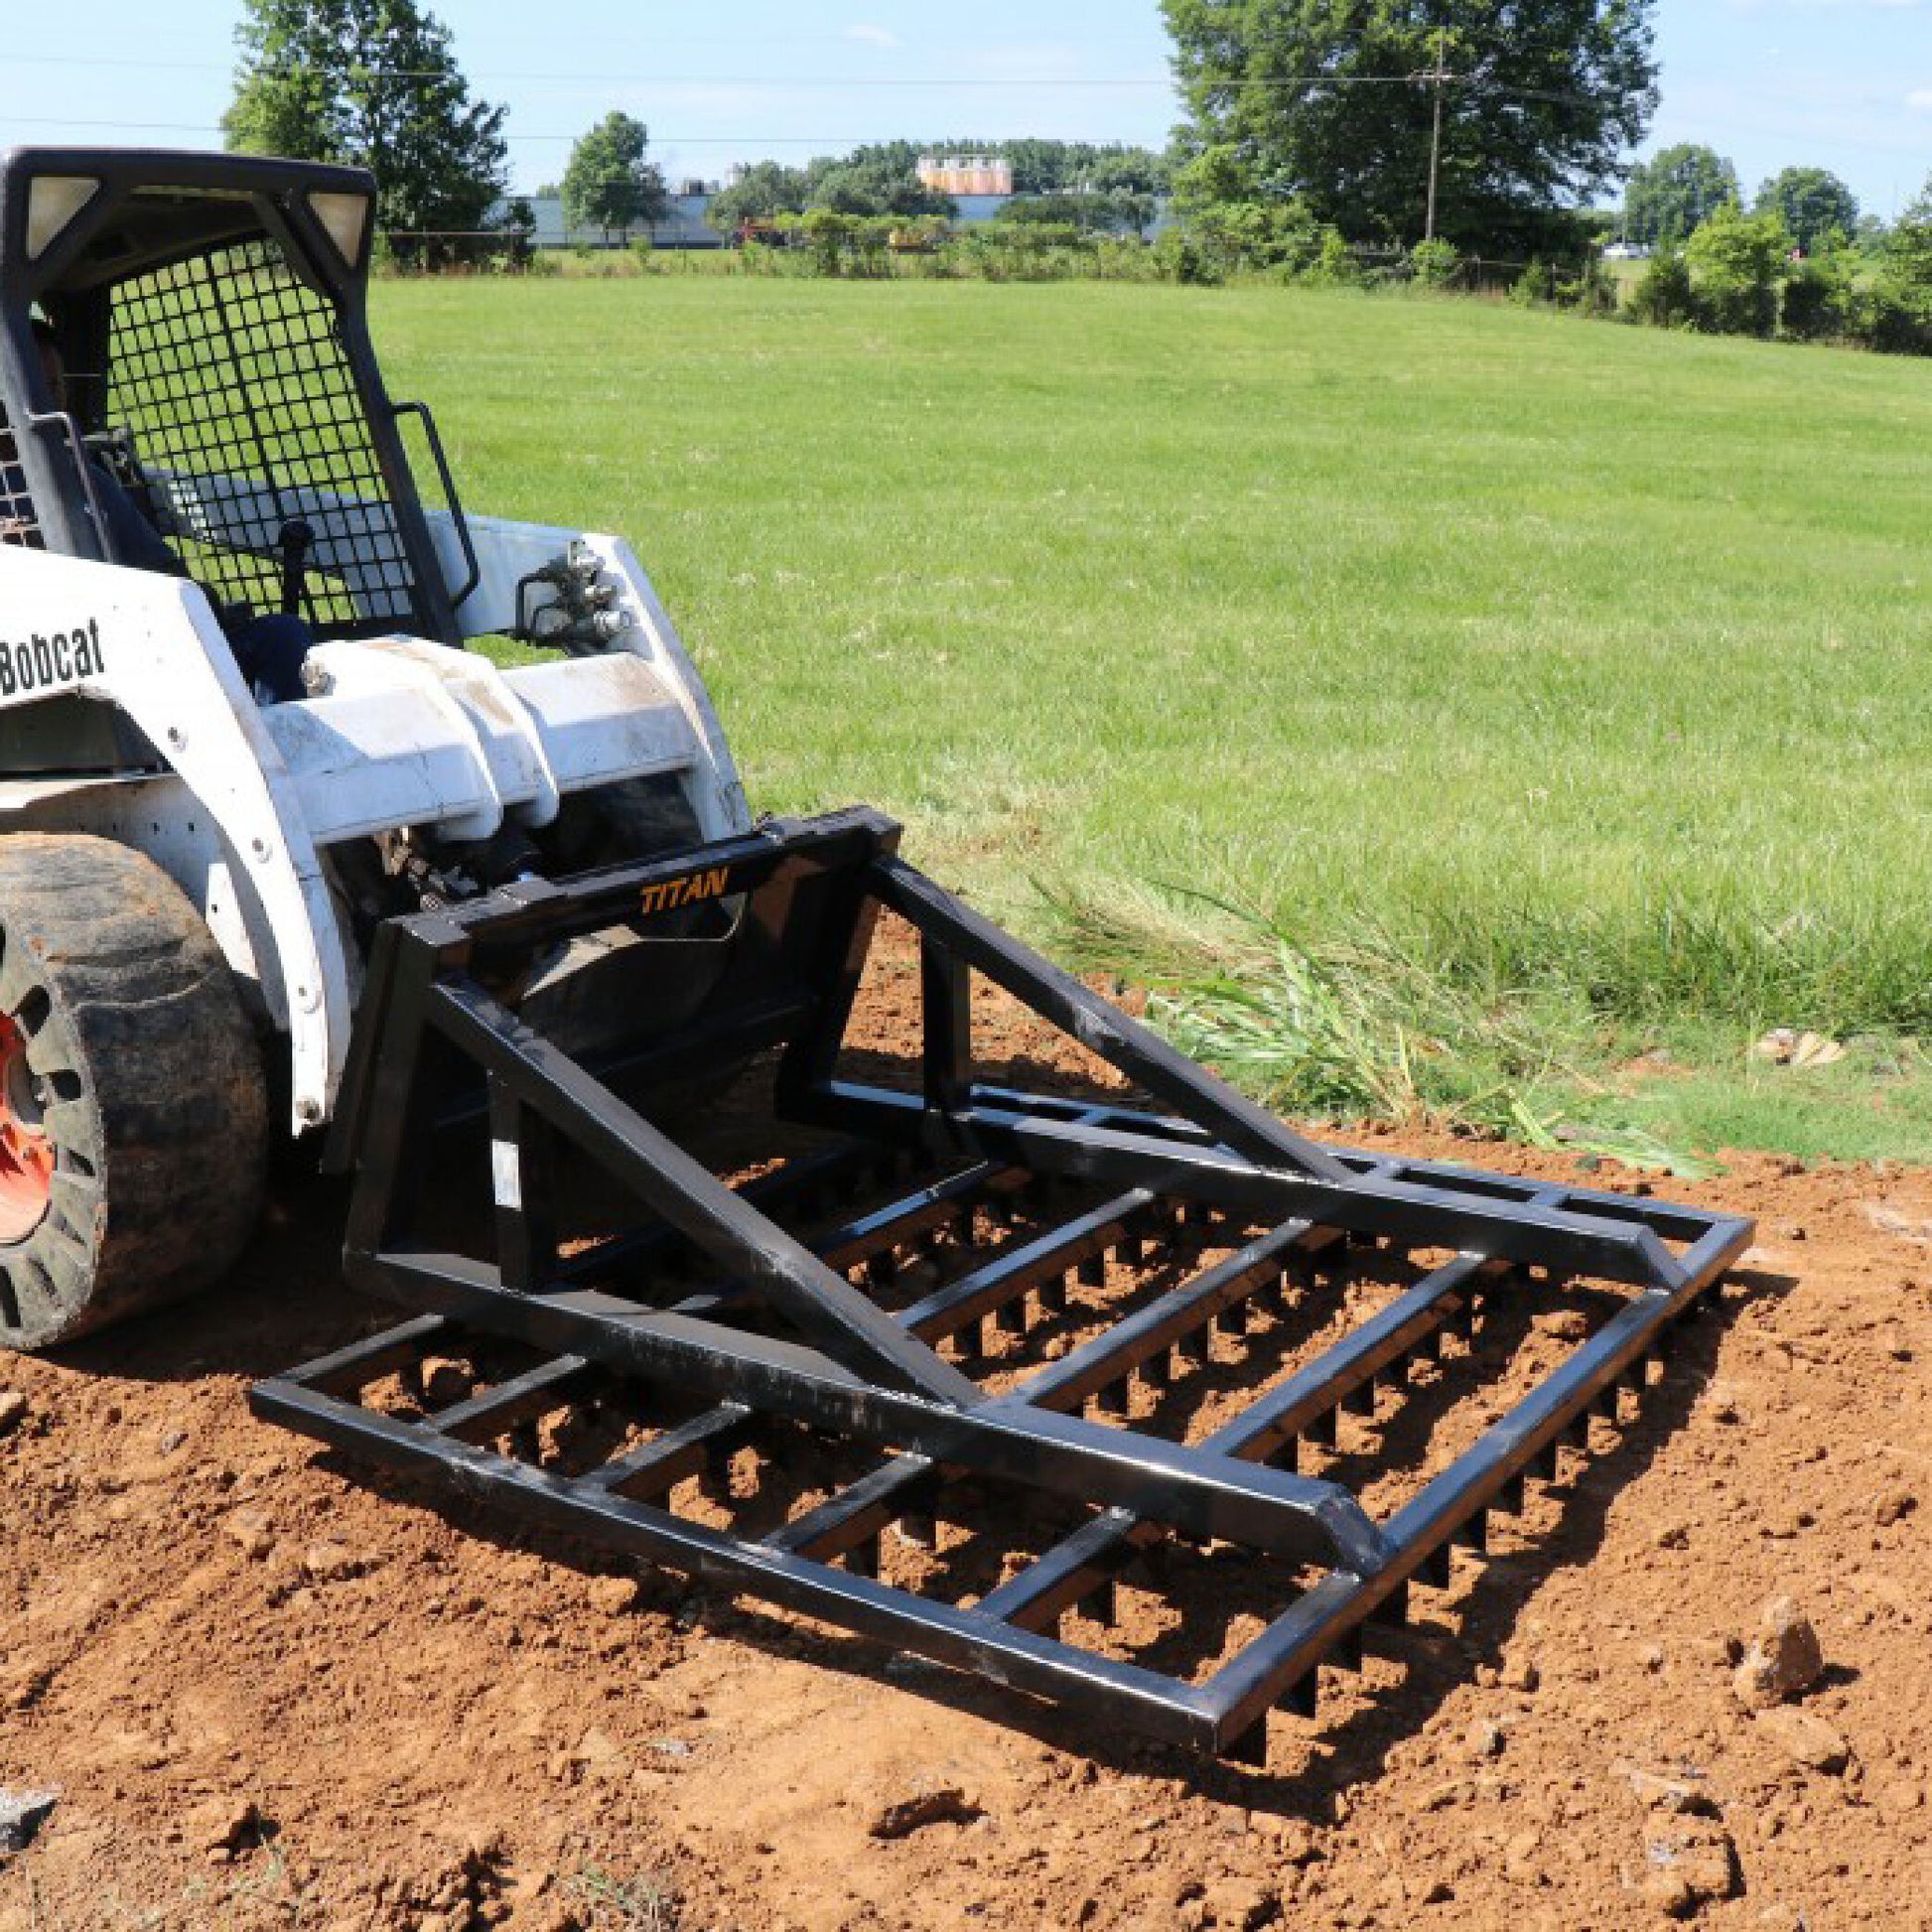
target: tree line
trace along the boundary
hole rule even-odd
[[[1519,295],[1614,311],[1617,291],[1592,260],[1613,233],[1656,253],[1627,306],[1632,318],[1675,326],[1855,341],[1885,348],[1932,349],[1932,185],[1891,230],[1863,213],[1847,185],[1821,168],[1789,168],[1763,184],[1747,209],[1733,165],[1708,148],[1680,145],[1629,168],[1658,101],[1649,0],[1164,0],[1184,115],[1170,150],[1041,140],[872,143],[795,168],[770,160],[744,170],[709,206],[710,220],[741,240],[796,239],[825,273],[868,272],[897,252],[935,257],[948,272],[1111,272],[1209,282],[1247,275],[1333,282],[1389,273],[1437,285],[1454,282],[1468,256],[1528,264]],[[380,184],[379,222],[400,258],[423,260],[439,234],[483,228],[507,189],[506,109],[472,95],[445,26],[413,0],[243,0],[236,90],[223,124],[231,147],[369,166]],[[620,237],[662,218],[670,197],[641,121],[614,109],[576,142],[559,189],[571,223]],[[1011,164],[1016,192],[993,235],[954,245],[945,228],[957,206],[917,177],[923,152],[990,153]],[[498,218],[527,252],[528,203],[511,203]],[[1139,257],[1161,198],[1172,198],[1176,221]],[[1604,215],[1602,198],[1622,183],[1621,212]]]
[[[1681,143],[1632,168],[1626,181],[1619,230],[1620,239],[1644,248],[1683,246],[1708,219],[1727,207],[1744,206],[1735,165],[1709,146]],[[1806,252],[1836,236],[1843,242],[1871,247],[1883,242],[1884,222],[1863,212],[1855,193],[1833,173],[1818,167],[1789,167],[1760,185],[1751,211],[1777,216],[1796,247]]]

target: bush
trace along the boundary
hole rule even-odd
[[[1847,247],[1827,245],[1810,259],[1793,267],[1784,284],[1781,321],[1783,332],[1794,340],[1810,341],[1856,335],[1861,291],[1856,259]]]
[[[1304,273],[1304,279],[1318,285],[1337,287],[1361,287],[1366,279],[1362,266],[1339,231],[1331,226],[1321,229],[1318,249],[1312,263]]]
[[[1539,259],[1531,259],[1509,291],[1509,298],[1512,303],[1524,307],[1536,307],[1550,304],[1554,300],[1555,290],[1554,278],[1550,266]]]
[[[1435,289],[1445,288],[1454,281],[1461,268],[1460,257],[1453,244],[1446,240],[1438,239],[1420,242],[1411,250],[1409,262],[1413,280],[1418,286]]]
[[[1684,251],[1695,295],[1695,325],[1713,333],[1769,337],[1777,327],[1781,287],[1792,248],[1780,214],[1773,211],[1748,216],[1733,203],[1703,222]]]
[[[1621,289],[1616,278],[1599,258],[1592,256],[1586,263],[1575,281],[1559,292],[1560,298],[1578,313],[1587,317],[1603,319],[1616,317],[1621,307]]]
[[[1169,279],[1219,284],[1234,275],[1265,275],[1278,280],[1297,280],[1319,269],[1326,243],[1333,231],[1318,223],[1300,201],[1262,203],[1243,201],[1210,205],[1190,210],[1179,230],[1167,230],[1156,242],[1157,257]]]
[[[1152,251],[1156,272],[1161,279],[1183,285],[1213,286],[1226,279],[1217,257],[1211,257],[1200,237],[1191,226],[1173,226],[1164,230],[1156,239]]]
[[[1923,312],[1910,291],[1888,278],[1883,278],[1874,286],[1854,291],[1847,334],[1865,346],[1882,353],[1909,354],[1932,354],[1932,313]]]
[[[1632,294],[1628,311],[1633,321],[1652,326],[1675,329],[1690,327],[1696,321],[1697,305],[1690,270],[1681,252],[1667,247],[1653,256]]]

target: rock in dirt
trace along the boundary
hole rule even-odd
[[[606,1615],[616,1617],[628,1614],[639,1608],[640,1587],[637,1579],[619,1576],[594,1578],[590,1587],[590,1595],[595,1606]]]
[[[1822,1653],[1814,1627],[1791,1597],[1783,1594],[1766,1604],[1755,1641],[1735,1671],[1732,1682],[1738,1700],[1750,1711],[1764,1711],[1803,1694],[1816,1684],[1825,1671]]]
[[[27,1399],[16,1391],[0,1392],[0,1439],[10,1435],[26,1420],[29,1410]]]
[[[1638,1801],[1654,1811],[1682,1816],[1718,1817],[1719,1808],[1711,1796],[1688,1779],[1652,1772],[1630,1760],[1618,1759],[1611,1764],[1612,1774],[1626,1782]]]
[[[928,1827],[941,1823],[970,1824],[983,1815],[981,1805],[960,1786],[934,1785],[882,1804],[867,1826],[870,1836],[884,1840],[900,1840]]]
[[[308,1545],[302,1557],[302,1571],[311,1581],[321,1583],[343,1580],[354,1575],[358,1567],[353,1552],[342,1543],[327,1538]]]
[[[1922,1244],[1932,1242],[1932,1221],[1911,1217],[1881,1202],[1867,1202],[1863,1204],[1865,1217],[1878,1232],[1900,1239]]]
[[[254,1801],[243,1800],[219,1803],[209,1807],[195,1820],[193,1831],[196,1848],[217,1862],[226,1862],[246,1847],[259,1844],[266,1834],[266,1822]]]
[[[1541,1682],[1540,1668],[1532,1657],[1518,1653],[1506,1657],[1499,1675],[1499,1683],[1504,1688],[1524,1694],[1533,1694],[1539,1689]]]
[[[1641,1889],[1648,1900],[1673,1917],[1690,1917],[1706,1903],[1730,1897],[1736,1888],[1738,1871],[1734,1846],[1726,1833],[1708,1825],[1652,1835],[1645,1844],[1646,1867]]]
[[[1512,1835],[1503,1846],[1502,1869],[1506,1878],[1517,1884],[1535,1884],[1541,1877],[1541,1859],[1544,1843],[1543,1834],[1534,1827]]]
[[[1833,1775],[1844,1770],[1851,1756],[1848,1742],[1830,1724],[1813,1713],[1781,1706],[1759,1713],[1755,1720],[1756,1729],[1797,1764]]]
[[[248,1560],[258,1562],[266,1559],[275,1549],[275,1540],[266,1517],[260,1511],[245,1509],[236,1512],[228,1518],[224,1526],[226,1534]]]
[[[54,1792],[12,1791],[0,1786],[0,1858],[24,1852],[31,1846],[58,1802],[59,1794]]]
[[[1503,1725],[1492,1719],[1478,1719],[1468,1729],[1464,1741],[1467,1754],[1474,1759],[1490,1759],[1500,1756],[1506,1747],[1507,1737]]]
[[[1907,1489],[1892,1489],[1884,1492],[1877,1499],[1874,1510],[1875,1521],[1881,1528],[1894,1526],[1917,1507],[1917,1497]]]
[[[603,1729],[594,1726],[586,1731],[570,1755],[571,1762],[579,1768],[598,1776],[615,1777],[624,1775],[630,1768],[629,1759],[621,1744]]]
[[[1279,1893],[1266,1884],[1244,1879],[1226,1879],[1208,1886],[1202,1898],[1205,1924],[1231,1932],[1252,1932],[1279,1922],[1281,1907]]]

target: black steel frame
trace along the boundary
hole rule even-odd
[[[1317,1145],[1285,1127],[904,864],[891,820],[857,811],[763,830],[693,854],[506,892],[380,932],[331,1158],[356,1176],[345,1263],[352,1283],[416,1311],[403,1325],[256,1388],[259,1413],[447,1491],[831,1622],[1178,1745],[1252,1760],[1277,1704],[1312,1712],[1317,1664],[1358,1662],[1363,1624],[1403,1616],[1412,1583],[1446,1584],[1452,1544],[1481,1550],[1491,1510],[1521,1510],[1526,1478],[1555,1479],[1558,1453],[1643,1389],[1673,1327],[1723,1276],[1753,1235],[1746,1219]],[[1341,1483],[1299,1472],[1301,1446],[1333,1449],[1338,1412],[1369,1416],[1416,1362],[1580,1279],[1625,1291],[1580,1348],[1381,1523]],[[691,1024],[595,1073],[536,1035],[513,1010],[520,975],[543,945],[625,920],[644,932],[700,896],[741,906],[743,972]],[[1170,1540],[1242,1546],[1297,1580],[1262,1634],[1202,1677],[1173,1676],[1053,1634],[1069,1612],[1108,1620],[1118,1580]],[[837,1137],[743,1188],[731,1188],[619,1092],[773,1046],[782,1048],[773,1087],[777,1115]],[[1333,1313],[1351,1256],[1402,1261],[1403,1292],[1198,1442],[1175,1442],[1133,1420],[1226,1347],[1255,1347],[1298,1315]],[[1075,1526],[971,1603],[944,1601],[880,1578],[887,1529],[928,1548],[960,1495],[990,1481],[1051,1501]],[[974,1077],[971,975],[999,985],[1170,1111],[984,1082]],[[721,1528],[671,1506],[671,1491],[760,1441],[781,1458],[807,1441],[867,1452],[867,1472],[761,1536]],[[919,935],[924,1038],[916,1092],[843,1076],[855,1001],[882,908]],[[453,1253],[432,1227],[435,1124],[461,1115],[466,1083],[486,1101],[495,1208],[490,1256]],[[587,1471],[547,1467],[518,1427],[594,1387],[668,1397],[674,1417]],[[492,1337],[521,1346],[530,1365],[440,1412],[395,1413],[371,1394],[386,1376]],[[611,1239],[567,1254],[557,1181],[590,1166],[641,1211]],[[1068,1314],[1070,1339],[1016,1378],[1002,1358]],[[908,1289],[901,1276],[936,1254],[954,1267]],[[1118,1276],[1153,1260],[1167,1272],[1125,1295]]]

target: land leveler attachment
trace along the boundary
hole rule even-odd
[[[332,1158],[355,1176],[347,1255],[352,1281],[410,1311],[403,1324],[256,1388],[259,1413],[467,1502],[771,1603],[1171,1744],[1252,1761],[1275,1706],[1313,1713],[1317,1665],[1358,1665],[1365,1624],[1403,1620],[1412,1587],[1448,1585],[1453,1546],[1482,1551],[1488,1526],[1642,1395],[1673,1331],[1750,1240],[1748,1221],[1638,1199],[1317,1146],[1288,1130],[904,864],[890,820],[855,812],[766,826],[681,855],[499,892],[381,927],[352,1044]],[[703,904],[737,920],[731,967],[698,1012],[625,1061],[571,1058],[518,1017],[518,994],[544,951],[579,934],[658,927]],[[761,1054],[787,1152],[733,1187],[626,1100]],[[976,1077],[970,989],[978,975],[1114,1068],[1151,1104]],[[917,1068],[865,1078],[846,1035],[882,909],[917,934],[924,1039]],[[469,1146],[487,1212],[453,1216],[448,1148]],[[1361,1501],[1408,1444],[1416,1477],[1378,1519]],[[1525,1378],[1520,1341],[1562,1331],[1564,1359]],[[464,1365],[459,1395],[423,1379],[429,1360]],[[1450,1416],[1480,1410],[1457,1453]]]

